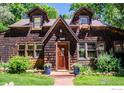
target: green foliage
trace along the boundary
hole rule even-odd
[[[82,75],[91,75],[93,72],[91,68],[92,67],[86,66],[82,66],[81,68],[80,66],[80,71]]]
[[[3,32],[7,30],[8,29],[8,25],[12,23],[14,19],[14,15],[10,12],[8,6],[6,6],[2,5],[4,6],[0,5],[0,32]]]
[[[47,5],[48,4],[44,4],[34,3],[35,4],[29,3],[11,3],[13,4],[9,4],[9,8],[11,12],[15,15],[15,21],[18,21],[19,20],[26,15],[27,12],[33,8],[38,7],[39,7],[47,12],[48,16],[48,17],[52,19],[52,18],[56,18],[58,15],[58,13],[56,9],[52,7]]]
[[[9,7],[7,6],[0,6],[0,22],[4,24],[11,24],[12,23],[14,19],[14,15],[9,11]]]
[[[98,17],[104,22],[108,24],[119,28],[124,29],[124,24],[123,26],[124,22],[123,20],[124,18],[124,14],[123,16],[124,12],[124,5],[122,4],[116,4],[110,3],[112,4],[107,3],[109,4],[103,3],[92,3],[94,4],[88,3],[73,3],[75,4],[71,4],[70,11],[75,11],[81,7],[86,7],[91,9],[95,11],[95,13],[94,17]]]
[[[4,68],[4,70],[7,69],[9,64],[8,63],[0,62],[0,67]]]
[[[83,66],[81,64],[77,62],[78,63],[74,63],[72,66],[72,67],[76,67],[81,68]]]
[[[64,14],[61,16],[65,19],[70,19],[71,17],[71,15]]]
[[[45,65],[44,63],[44,67],[52,67],[52,64],[50,63],[46,63]]]
[[[0,32],[3,32],[7,30],[9,28],[2,23],[0,23]]]
[[[101,53],[98,58],[98,60],[96,64],[97,68],[98,71],[103,72],[108,72],[115,71],[119,71],[120,67],[120,60],[115,57],[114,57],[112,53],[109,54],[105,53]]]
[[[10,73],[21,73],[26,71],[31,65],[29,62],[29,58],[20,56],[13,56],[13,57],[9,59],[9,64],[8,69]]]

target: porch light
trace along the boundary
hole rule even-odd
[[[60,28],[60,33],[62,33],[62,30]]]

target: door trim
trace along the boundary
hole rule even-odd
[[[70,48],[70,41],[57,41],[56,44],[56,57],[55,66],[56,66],[55,70],[58,71],[59,70],[58,67],[58,62],[57,64],[58,58],[58,43],[67,43],[68,45],[68,70],[70,70],[70,52],[69,54]]]

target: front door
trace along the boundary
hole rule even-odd
[[[58,43],[57,52],[58,59],[57,57],[58,60],[57,61],[57,70],[68,70],[68,43]]]

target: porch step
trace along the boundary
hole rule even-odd
[[[60,71],[55,71],[51,73],[51,76],[54,77],[69,77],[70,76],[71,77],[75,75],[67,71],[62,71],[64,72]]]

